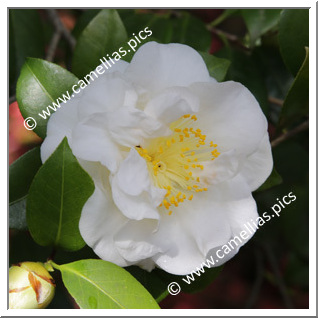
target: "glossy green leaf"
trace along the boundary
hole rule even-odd
[[[210,76],[214,78],[219,82],[223,81],[225,79],[226,75],[231,63],[229,60],[223,58],[219,58],[204,52],[199,52],[204,60],[206,64],[209,71]]]
[[[285,63],[295,77],[303,62],[305,58],[305,47],[309,45],[309,9],[287,9],[283,10],[279,24],[279,40],[280,50]]]
[[[20,76],[17,85],[17,100],[21,113],[24,118],[33,117],[37,124],[36,128],[34,130],[40,137],[45,138],[46,134],[46,127],[49,116],[47,114],[46,119],[39,116],[39,113],[43,115],[42,111],[48,111],[52,114],[55,110],[46,108],[58,99],[62,97],[64,93],[69,92],[69,98],[71,98],[71,87],[79,81],[74,75],[58,65],[40,59],[28,58],[22,68]],[[64,106],[64,102],[60,101],[60,107]],[[65,101],[67,100],[65,96]]]
[[[42,164],[40,156],[40,148],[36,147],[26,153],[20,157],[14,162],[10,165],[9,170],[9,204],[12,204],[26,197],[30,187],[32,180]]]
[[[62,272],[62,279],[66,287],[81,309],[158,309],[159,306],[145,288],[124,269],[112,263],[101,260],[88,259],[62,265],[52,265]]]
[[[273,169],[270,175],[267,179],[263,184],[263,185],[259,187],[256,191],[258,192],[266,190],[278,185],[282,183],[283,182],[282,178],[275,168],[274,166]]]
[[[78,226],[82,208],[84,204],[94,191],[94,184],[91,178],[81,167],[72,152],[65,137],[53,154],[47,160],[40,169],[36,175],[31,185],[27,201],[27,221],[30,232],[33,238],[38,244],[43,246],[52,245],[63,248],[67,250],[77,250],[83,247],[85,244],[80,234]]]
[[[27,57],[32,57],[39,58],[44,56],[44,47],[45,49],[44,40],[43,27],[40,18],[38,10],[32,9],[9,9],[9,66],[10,86],[13,95],[15,88],[15,84],[20,72],[21,68]]]
[[[36,147],[23,155],[10,165],[9,170],[9,227],[20,230],[27,229],[26,216],[26,199],[32,180],[42,164],[40,156],[40,148]]]
[[[26,199],[21,199],[9,205],[9,228],[12,229],[25,230],[28,228],[26,220]]]
[[[306,49],[306,56],[304,61],[290,89],[284,102],[283,108],[281,114],[279,123],[280,127],[286,127],[290,124],[304,116],[308,115],[309,109],[309,52],[307,47]]]
[[[194,49],[207,52],[210,47],[211,39],[211,35],[202,21],[187,12],[180,11],[178,16],[175,16],[168,13],[166,14],[147,14],[143,13],[129,14],[122,14],[124,23],[129,34],[135,33],[135,34],[147,27],[151,30],[153,39],[161,43],[179,43],[188,45],[194,48]]]
[[[241,83],[248,88],[258,101],[265,115],[267,115],[269,110],[267,89],[263,74],[258,64],[258,60],[255,55],[250,55],[240,51],[233,49],[225,48],[217,53],[217,56],[220,57],[230,59],[231,63],[227,73],[226,79],[236,81]]]
[[[104,57],[108,59],[107,54],[114,59],[113,53],[118,52],[120,47],[122,47],[127,41],[127,34],[124,26],[116,10],[112,9],[104,9],[99,12],[88,24],[79,37],[75,49],[72,64],[72,69],[75,74],[81,78],[88,74],[101,64],[100,60]]]
[[[102,10],[98,9],[90,9],[85,11],[79,16],[79,17],[76,22],[75,26],[72,31],[73,36],[77,39],[78,39],[82,32],[96,15]]]
[[[167,288],[167,284],[166,281],[159,277],[157,272],[158,270],[156,269],[151,272],[144,270],[139,267],[135,266],[130,266],[126,268],[125,269],[132,275],[142,284],[158,303],[164,299],[165,297],[169,295]]]
[[[242,9],[241,11],[249,33],[249,41],[251,46],[254,46],[257,39],[277,25],[280,17],[281,9]]]

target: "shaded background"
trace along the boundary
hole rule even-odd
[[[264,9],[226,10],[219,9],[189,10],[148,10],[144,9],[132,10],[118,10],[129,36],[148,26],[152,30],[153,36],[158,42],[167,43],[173,42],[184,43],[199,51],[206,52],[231,60],[226,79],[239,81],[249,88],[258,100],[269,122],[269,132],[272,140],[276,140],[282,134],[296,129],[297,134],[273,146],[274,165],[278,173],[274,179],[273,188],[253,193],[258,205],[260,215],[276,203],[276,199],[292,192],[297,196],[296,201],[283,209],[279,218],[275,218],[266,223],[237,255],[224,266],[220,274],[208,287],[196,294],[181,293],[176,296],[169,296],[160,303],[161,308],[308,308],[309,260],[308,240],[309,206],[309,137],[306,127],[298,132],[297,127],[308,119],[308,97],[298,99],[291,116],[282,114],[286,97],[298,70],[287,68],[282,58],[278,42],[280,27],[281,10]],[[71,60],[75,42],[83,30],[100,10],[66,10],[24,10],[10,9],[9,14],[9,158],[10,164],[28,150],[41,143],[41,139],[34,132],[26,130],[15,97],[16,82],[26,57],[38,57],[51,61],[71,70]],[[45,261],[52,250],[37,245],[26,231],[10,229],[9,264],[28,260]],[[304,29],[307,33],[300,38],[295,32],[295,45],[301,48],[309,45],[308,40],[308,10],[291,10],[302,19],[295,19],[290,31]],[[49,308],[77,308],[75,304],[62,285],[58,282],[58,293]],[[82,251],[71,253],[59,252],[55,261],[66,262],[83,258],[96,257],[89,248],[85,247]],[[300,50],[299,68],[305,56],[305,50]],[[55,279],[59,281],[58,273]]]

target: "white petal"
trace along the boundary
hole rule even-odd
[[[207,68],[202,58],[195,50],[188,46],[174,43],[168,44],[160,44],[153,42],[148,42],[138,49],[126,71],[127,77],[133,82],[153,92],[159,91],[165,88],[173,86],[187,86],[196,82],[208,82],[210,78]]]
[[[54,151],[61,142],[65,136],[68,138],[69,145],[71,142],[71,137],[73,128],[76,124],[78,120],[77,109],[80,96],[79,94],[65,103],[61,103],[61,107],[56,112],[52,114],[48,120],[47,127],[47,135],[43,142],[41,146],[41,156],[42,162],[45,162],[47,159]]]
[[[238,173],[239,169],[239,162],[235,154],[237,152],[234,150],[230,150],[220,154],[219,156],[212,161],[204,162],[204,169],[200,171],[195,173],[194,177],[199,177],[201,181],[207,185],[215,185],[221,183],[230,179],[234,177]]]
[[[119,231],[115,237],[115,243],[117,248],[119,252],[124,258],[130,262],[138,263],[142,260],[144,260],[152,257],[160,252],[164,252],[165,251],[162,247],[155,244],[152,239],[154,233],[158,226],[158,220],[145,219],[144,220],[138,221],[131,220]],[[168,242],[166,242],[166,250],[168,246]]]
[[[111,183],[114,202],[126,217],[136,220],[140,220],[146,218],[155,219],[159,218],[157,207],[162,201],[165,194],[166,194],[166,190],[162,189],[158,189],[153,186],[150,180],[149,174],[146,162],[137,152],[135,149],[131,149],[130,153],[120,166],[117,173],[111,178]]]
[[[123,216],[118,210],[116,206],[114,205],[110,196],[110,189],[102,190],[95,185],[95,190],[93,194],[84,205],[79,224],[80,233],[85,241],[94,251],[100,258],[114,263],[120,266],[125,266],[130,265],[118,252],[114,244],[114,237],[119,230],[127,223],[128,219]]]
[[[261,186],[270,174],[272,170],[273,166],[273,161],[271,147],[268,134],[266,133],[263,138],[259,145],[258,149],[252,154],[246,158],[240,172],[243,176],[249,185],[252,192],[256,189]]]
[[[110,134],[115,141],[122,146],[131,147],[137,146],[143,144],[145,138],[152,138],[160,136],[169,134],[168,129],[158,121],[152,117],[137,109],[129,109],[122,107],[116,111],[108,113],[102,118],[105,118],[105,124]]]
[[[232,149],[236,149],[238,155],[242,154],[244,157],[253,153],[258,147],[267,129],[267,121],[257,101],[247,88],[240,84],[235,82],[230,81],[222,83],[211,83],[193,84],[190,89],[200,97],[200,112],[196,115],[198,119],[198,123],[204,134],[208,135],[206,139],[218,144],[218,150],[221,152]]]
[[[185,114],[197,112],[199,109],[199,101],[197,97],[189,92],[186,88],[182,87],[174,87],[172,88],[167,88],[161,93],[150,100],[146,106],[144,110],[147,114],[149,114],[155,118],[166,124],[170,124],[171,122],[175,121]]]
[[[236,255],[240,248],[248,242],[253,236],[256,230],[256,226],[253,225],[253,221],[257,225],[257,216],[258,218],[257,207],[255,201],[251,195],[244,199],[227,203],[227,205],[224,216],[226,217],[231,227],[232,234],[231,239],[222,245],[209,251],[208,258],[212,256],[214,260],[218,260],[217,267],[223,264]],[[241,232],[244,231],[245,233]]]
[[[84,89],[81,99],[78,106],[79,108],[79,114],[81,118],[85,118],[85,117],[95,113],[100,113],[113,111],[123,106],[128,107],[134,107],[136,104],[138,96],[131,84],[124,80],[116,73],[114,74],[102,75],[97,79],[92,82]]]
[[[118,147],[109,135],[106,129],[106,127],[101,124],[101,117],[94,117],[79,123],[73,128],[71,147],[74,155],[79,158],[89,161],[101,162],[105,166],[111,171],[116,171],[118,167],[119,162],[122,160],[122,156]]]
[[[213,255],[214,260],[216,260],[215,252],[234,237],[239,234],[245,224],[248,220],[257,218],[257,211],[255,202],[250,193],[249,188],[245,181],[240,175],[232,179],[224,182],[215,186],[211,186],[207,192],[196,193],[191,202],[184,202],[177,207],[170,216],[160,210],[162,217],[159,229],[156,235],[160,238],[156,240],[158,245],[162,238],[169,236],[171,239],[171,246],[169,250],[163,254],[159,254],[153,258],[158,266],[171,273],[179,275],[187,274],[194,270]],[[219,266],[227,260],[235,255],[239,248],[236,245],[231,252],[222,259],[219,259],[214,266]],[[218,187],[222,187],[219,192],[215,191]],[[242,245],[248,242],[244,241]]]
[[[224,216],[224,202],[215,202],[209,199],[207,192],[195,194],[193,201],[180,204],[178,208],[174,209],[172,215],[164,214],[160,226],[157,236],[164,237],[168,236],[171,241],[170,248],[166,253],[155,256],[154,259],[157,265],[166,271],[173,274],[180,275],[188,274],[202,264],[206,260],[206,256],[209,250],[222,244],[227,242],[231,236],[231,229],[229,224]]]

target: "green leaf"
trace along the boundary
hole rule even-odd
[[[72,69],[75,74],[81,78],[88,74],[96,68],[101,63],[100,59],[104,57],[108,59],[107,54],[113,58],[114,58],[113,53],[118,52],[119,48],[127,42],[127,34],[124,26],[116,10],[112,9],[104,9],[99,12],[90,22],[79,37],[74,52],[72,64]]]
[[[280,50],[285,63],[288,68],[295,77],[303,62],[305,58],[305,50],[304,48],[309,46],[309,9],[287,9],[283,10],[279,24],[279,40]]]
[[[166,281],[165,281],[159,277],[157,273],[157,269],[156,269],[151,272],[144,270],[139,267],[135,266],[130,266],[125,268],[128,272],[136,278],[147,290],[154,298],[158,303],[161,301],[169,294],[167,289],[167,285]]]
[[[277,25],[280,17],[281,9],[242,9],[241,11],[249,33],[250,44],[253,48],[257,39]]]
[[[10,85],[13,94],[15,90],[15,84],[20,72],[21,68],[27,57],[44,57],[44,39],[43,28],[38,11],[34,9],[9,9],[9,69]]]
[[[229,59],[231,63],[227,73],[226,79],[236,81],[241,83],[249,89],[258,101],[265,115],[267,115],[269,110],[267,89],[263,74],[255,55],[249,55],[237,50],[233,49],[225,48],[217,53],[217,56]]]
[[[90,22],[101,10],[99,9],[91,9],[84,11],[79,17],[76,22],[76,24],[72,31],[73,36],[77,39],[78,39],[82,32],[87,26]]]
[[[223,12],[223,13],[210,23],[210,26],[214,27],[218,25],[226,19],[235,13],[237,13],[238,9],[225,9]]]
[[[273,169],[270,175],[267,179],[263,184],[263,185],[259,187],[256,191],[258,192],[266,190],[278,185],[282,183],[283,181],[282,177],[279,174],[275,168],[274,166]]]
[[[200,291],[204,289],[211,284],[214,279],[218,276],[221,271],[223,267],[222,266],[211,268],[203,267],[202,269],[203,273],[199,271],[200,276],[194,273],[187,275],[181,276],[168,273],[160,269],[156,268],[150,273],[144,270],[134,266],[131,266],[126,269],[149,291],[156,300],[158,302],[164,299],[169,294],[168,289],[169,284],[173,282],[178,283],[180,287],[182,292],[191,293],[195,293]]]
[[[220,267],[215,267],[211,268],[203,267],[204,273],[197,271],[200,276],[199,276],[194,273],[187,275],[181,276],[170,274],[162,270],[158,269],[155,270],[156,275],[162,279],[166,284],[167,288],[171,282],[177,282],[180,286],[182,291],[188,293],[195,293],[201,291],[211,284],[215,280],[222,270],[223,266],[218,266]]]
[[[53,264],[54,267],[61,271],[62,275],[62,279],[66,287],[81,309],[156,309],[160,307],[145,288],[126,271],[122,268],[112,263],[101,260],[88,259],[62,265]]]
[[[26,153],[20,157],[14,162],[10,165],[9,170],[9,204],[12,204],[26,197],[30,187],[32,180],[42,164],[40,156],[40,148],[36,147]]]
[[[286,127],[302,117],[308,115],[309,109],[309,52],[307,47],[306,50],[306,56],[304,61],[290,89],[284,102],[283,107],[281,113],[279,125],[281,127]]]
[[[9,226],[12,230],[12,228],[22,230],[27,229],[26,216],[26,199],[32,180],[42,164],[40,156],[40,148],[36,147],[23,155],[10,165],[9,170]]]
[[[52,109],[47,110],[47,107],[57,100],[60,96],[62,99],[62,94],[68,91],[72,92],[71,87],[79,81],[74,75],[58,65],[40,59],[28,58],[22,68],[20,76],[17,85],[17,99],[21,113],[24,118],[33,117],[36,121],[37,125],[34,130],[40,137],[45,138],[46,134],[46,127],[49,116],[45,119],[39,116],[45,110],[54,113]],[[59,107],[63,107],[63,102]]]
[[[188,45],[197,50],[204,51],[209,51],[211,40],[211,35],[202,21],[188,13],[181,10],[177,16],[169,14],[147,14],[143,13],[129,14],[121,14],[124,23],[129,34],[135,33],[135,34],[147,27],[153,32],[152,36],[157,42],[164,43],[179,43]]]
[[[219,58],[204,52],[199,52],[206,64],[209,71],[210,76],[214,78],[219,82],[223,81],[224,80],[231,63],[232,62],[228,60],[223,58]]]
[[[54,245],[72,251],[82,248],[85,244],[79,232],[78,224],[82,208],[84,204],[94,191],[94,184],[90,176],[82,169],[77,160],[72,153],[67,141],[66,136],[53,154],[47,160],[40,169],[36,175],[31,185],[27,201],[27,221],[30,232],[33,238],[41,246]]]
[[[26,216],[26,199],[22,199],[10,205],[9,206],[9,228],[12,229],[25,230],[29,227],[27,227]]]

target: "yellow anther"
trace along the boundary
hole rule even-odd
[[[171,209],[168,214],[169,215],[173,214],[172,213]]]
[[[171,190],[171,186],[169,184],[166,188],[167,190]]]
[[[193,185],[193,189],[194,187],[195,189],[198,188],[198,185]]]
[[[188,199],[189,200],[191,201],[193,198],[193,194],[191,194]]]
[[[181,129],[177,128],[175,128],[174,131],[177,132],[181,132]]]
[[[184,136],[183,135],[179,135],[180,141],[181,142],[183,142],[184,138]]]
[[[200,178],[198,176],[196,179],[197,182],[200,182]]]
[[[189,118],[190,116],[190,114],[187,114],[182,117],[186,118]]]
[[[192,173],[191,171],[188,173],[191,177],[192,175]]]
[[[192,115],[191,120],[192,118],[195,122],[197,119],[198,118],[194,115]]]
[[[205,191],[209,190],[207,188],[203,188],[204,192]]]
[[[187,176],[185,176],[185,180],[187,181],[191,179]]]
[[[160,146],[158,151],[159,153],[163,153],[163,149],[162,146]]]
[[[191,161],[192,160],[188,158],[187,161],[188,162],[190,163]]]
[[[172,141],[168,140],[167,139],[166,144],[169,148],[171,146],[171,142]]]
[[[195,156],[195,151],[193,151],[189,154],[193,156],[194,154]]]
[[[171,141],[173,143],[175,143],[175,139],[172,138]]]
[[[194,164],[192,164],[192,168],[195,168],[197,166]]]
[[[189,169],[189,165],[184,165],[184,169]]]
[[[193,188],[191,186],[187,186],[187,189],[190,190]]]

